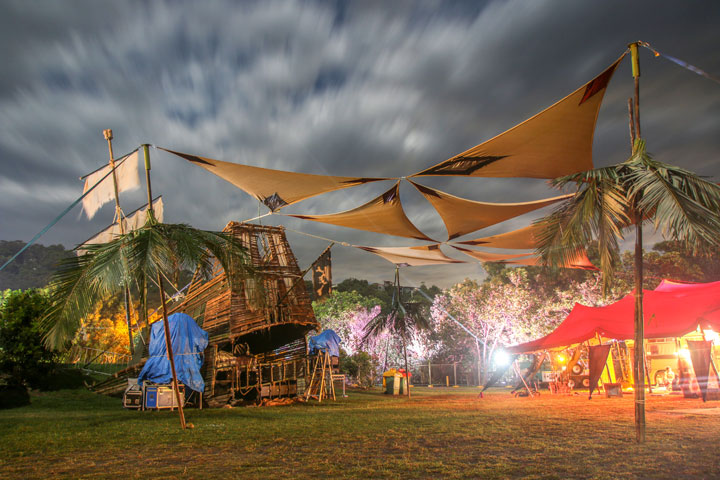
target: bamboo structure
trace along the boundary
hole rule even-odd
[[[319,326],[312,309],[311,301],[302,278],[303,274],[286,238],[283,227],[230,222],[223,231],[241,241],[257,274],[254,279],[240,279],[232,282],[217,262],[211,278],[206,281],[196,272],[184,300],[171,308],[169,313],[183,312],[193,317],[199,326],[209,333],[209,345],[205,351],[202,372],[205,383],[204,402],[210,406],[219,406],[237,401],[300,395],[305,391],[305,373],[309,371],[307,351],[306,334]],[[127,377],[136,376],[143,363],[123,371],[94,389],[100,393],[113,394],[123,387]]]

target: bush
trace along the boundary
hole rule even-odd
[[[30,397],[26,386],[21,383],[18,380],[5,375],[6,376],[0,376],[0,410],[5,409],[21,407],[30,404]]]
[[[49,305],[49,301],[45,293],[40,290],[33,289],[25,291],[13,291],[4,293],[0,307],[0,371],[11,379],[7,383],[12,385],[20,383],[35,388],[43,388],[49,377],[56,370],[57,353],[45,347],[43,340],[43,333],[39,322]]]
[[[374,383],[376,372],[376,366],[372,357],[367,352],[358,352],[352,355],[341,355],[340,367],[340,371],[346,374],[362,388],[370,388]]]

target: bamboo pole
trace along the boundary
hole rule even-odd
[[[163,324],[165,336],[166,350],[171,369],[172,381],[172,385],[178,405],[178,410],[182,429],[186,429],[186,425],[182,401],[180,396],[177,377],[174,360],[174,354],[172,348],[169,324],[162,278],[160,271],[158,269],[157,278],[163,315]],[[148,212],[154,219],[154,213],[152,203],[152,199],[150,175],[151,165],[148,144],[142,145],[144,155],[148,202]]]
[[[113,135],[111,129],[104,129],[103,134],[108,144],[109,156],[109,164],[112,171],[112,176],[114,189],[115,203],[115,218],[119,225],[121,234],[126,234],[122,211],[120,206],[119,195],[119,191],[112,144]],[[130,306],[130,295],[128,283],[125,281],[123,290],[125,315],[128,331],[129,349],[131,357],[133,356],[133,340],[131,327]]]
[[[410,380],[407,357],[406,340],[406,332],[401,332],[403,350],[405,370],[406,380],[407,397],[411,399],[410,386]],[[401,299],[401,290],[400,281],[399,266],[396,265],[396,286],[397,290],[398,312],[402,308]]]

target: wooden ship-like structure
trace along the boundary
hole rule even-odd
[[[193,317],[199,326],[209,333],[209,344],[205,352],[202,371],[205,382],[204,403],[211,406],[219,406],[241,400],[257,401],[267,397],[292,396],[303,394],[305,387],[305,377],[309,379],[306,334],[318,326],[300,269],[288,243],[283,227],[231,222],[222,231],[240,240],[247,251],[257,275],[253,278],[242,278],[232,282],[217,261],[210,279],[206,280],[195,274],[183,301],[171,309],[171,313],[183,312]],[[95,389],[102,393],[117,393],[114,389],[125,387],[124,379],[136,375],[142,364],[122,372]]]

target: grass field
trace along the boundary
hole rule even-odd
[[[337,401],[257,408],[187,410],[188,421],[194,423],[194,430],[180,431],[177,413],[124,411],[119,400],[76,389],[35,395],[32,406],[0,412],[0,478],[198,478],[519,478],[673,478],[720,478],[720,415],[712,415],[720,405],[674,396],[648,398],[648,442],[641,447],[634,443],[633,398],[612,399],[544,394],[536,398],[515,398],[503,390],[477,398],[477,389],[415,389],[413,399],[387,397],[378,391],[350,391],[348,397]],[[680,413],[685,409],[705,409],[706,414]]]

